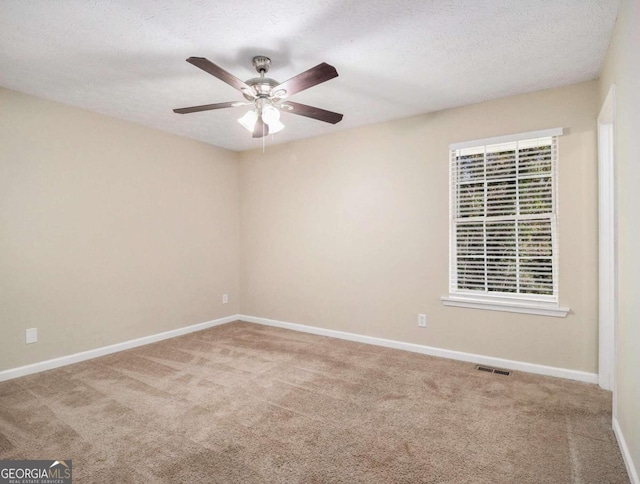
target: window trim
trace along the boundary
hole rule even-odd
[[[455,240],[453,216],[455,211],[452,178],[451,151],[481,146],[506,143],[548,137],[558,137],[564,134],[564,128],[546,129],[449,144],[449,167],[450,171],[449,192],[449,295],[441,298],[443,305],[449,306],[549,316],[558,317],[566,317],[571,308],[566,307],[560,307],[557,295],[552,298],[540,295],[511,295],[503,293],[495,295],[483,293],[475,294],[463,291],[459,292],[451,290],[454,279],[453,268],[454,249],[453,244]],[[557,166],[553,166],[554,186],[554,209],[551,218],[555,233],[553,262],[554,284],[557,288],[558,267],[557,248],[557,199],[558,195],[557,176]]]
[[[487,138],[467,141],[450,144],[449,151],[485,145],[499,144],[547,137],[560,136],[564,135],[564,128],[553,128],[549,129],[526,132]]]
[[[483,294],[476,296],[465,294],[452,294],[440,298],[444,306],[489,310],[537,315],[545,316],[560,317],[565,318],[571,309],[567,307],[560,307],[557,303],[547,302],[538,302],[527,299],[519,298],[508,298],[497,296],[488,296]]]

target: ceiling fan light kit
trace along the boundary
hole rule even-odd
[[[283,102],[290,96],[338,76],[336,69],[328,64],[322,63],[282,83],[276,81],[265,76],[271,65],[271,60],[265,56],[254,56],[253,65],[259,75],[244,82],[205,58],[197,57],[191,57],[186,60],[192,64],[235,88],[243,94],[247,102],[227,102],[175,109],[175,113],[182,114],[242,106],[254,106],[237,121],[251,133],[254,138],[261,138],[269,134],[274,134],[282,130],[285,126],[280,120],[281,111],[287,112],[334,124],[342,120],[344,115],[315,107],[289,101]]]

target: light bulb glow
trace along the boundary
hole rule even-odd
[[[280,111],[274,106],[269,104],[263,107],[262,113],[262,117],[263,121],[271,126],[271,123],[279,121],[280,115]]]
[[[246,113],[242,117],[238,119],[238,122],[249,131],[252,132],[254,131],[254,128],[258,118],[258,114],[255,110],[251,110]]]
[[[269,134],[274,134],[280,132],[285,126],[277,119],[267,123],[269,127]]]

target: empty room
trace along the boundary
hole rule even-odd
[[[273,1],[3,0],[0,4],[0,483],[581,483],[640,483],[640,300],[636,276],[640,271],[640,80],[640,0],[277,0]]]

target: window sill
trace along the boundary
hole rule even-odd
[[[510,312],[555,317],[566,317],[571,308],[566,307],[560,307],[556,304],[530,301],[512,301],[501,299],[484,299],[471,296],[453,295],[441,297],[443,305],[448,306],[487,310]]]

